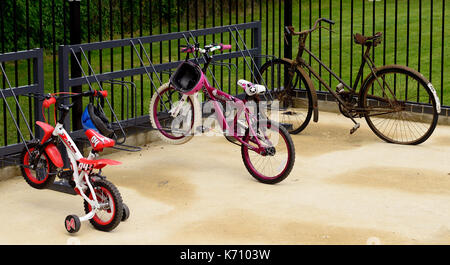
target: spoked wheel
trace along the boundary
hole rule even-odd
[[[195,130],[195,121],[201,119],[198,99],[194,96],[189,96],[185,102],[181,102],[182,94],[174,89],[174,88],[167,83],[158,88],[152,97],[149,113],[150,113],[150,119],[152,126],[158,130],[159,137],[165,142],[173,144],[181,144],[187,142],[193,137]],[[171,112],[177,108],[179,106],[179,111],[177,117],[172,117]]]
[[[114,229],[122,220],[123,216],[123,204],[121,196],[117,188],[110,182],[106,180],[102,179],[103,180],[97,180],[94,182],[92,184],[94,188],[97,199],[100,205],[100,209],[95,213],[94,217],[90,219],[90,223],[97,229],[103,231],[110,231]],[[84,208],[87,215],[92,209],[92,207],[85,199],[84,204]],[[92,201],[93,197],[88,188],[86,194]]]
[[[375,134],[385,141],[390,143],[405,144],[420,144],[429,138],[433,132],[437,124],[438,116],[435,96],[428,84],[432,85],[422,76],[416,71],[406,67],[398,66],[385,66],[378,69],[377,73],[379,84],[373,76],[366,82],[361,92],[361,103],[363,108],[367,110],[365,114],[365,118],[369,126]],[[414,105],[431,105],[431,114],[425,114],[416,111]]]
[[[261,76],[265,82],[258,77],[258,83],[266,86],[271,100],[277,100],[279,110],[275,113],[267,113],[268,117],[272,119],[269,115],[278,114],[279,122],[290,132],[288,133],[296,134],[305,129],[311,119],[313,108],[311,92],[308,90],[304,79],[298,70],[290,74],[288,70],[292,65],[284,60],[276,59],[266,62],[260,69]]]
[[[42,189],[46,188],[53,183],[56,176],[56,172],[55,167],[49,158],[45,153],[40,153],[35,147],[37,146],[34,144],[29,144],[28,149],[24,148],[21,155],[21,165],[20,167],[22,175],[27,183],[34,188],[38,189]]]
[[[244,163],[247,169],[254,178],[263,183],[270,184],[274,184],[282,181],[289,175],[293,167],[295,160],[295,149],[291,137],[285,128],[273,122],[264,120],[259,122],[259,128],[257,134],[257,136],[251,135],[250,130],[248,128],[244,137],[244,141],[252,146],[258,147],[257,146],[256,136],[264,147],[264,151],[260,154],[250,149],[245,145],[241,145],[241,152]]]

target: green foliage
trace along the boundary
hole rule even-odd
[[[138,0],[83,0],[80,5],[82,42],[103,40],[120,37],[122,35],[127,36],[139,34],[141,29],[143,34],[148,34],[150,27],[159,27],[159,22],[167,23],[169,19],[175,23],[179,11],[181,17],[189,2],[185,0],[162,0],[158,1]],[[70,34],[69,23],[70,19],[68,2],[64,0],[48,0],[44,1],[24,0],[9,1],[0,0],[0,39],[4,45],[0,47],[4,52],[39,47],[50,49],[69,42]]]

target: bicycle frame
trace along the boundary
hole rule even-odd
[[[327,82],[301,57],[304,51],[307,53],[337,80],[347,88],[350,92],[352,94],[356,95],[357,86],[359,82],[363,77],[364,65],[368,64],[372,75],[376,76],[375,71],[376,67],[371,59],[369,55],[371,46],[367,46],[364,54],[363,55],[361,64],[356,78],[352,87],[350,86],[344,81],[334,72],[310,51],[305,47],[306,36],[310,33],[303,35],[299,35],[299,43],[300,43],[297,56],[294,62],[293,68],[298,65],[301,67],[306,67],[310,72],[338,101],[343,106],[347,109],[347,106],[345,100],[331,88]]]
[[[203,91],[212,102],[214,107],[215,113],[217,114],[216,119],[219,123],[223,131],[235,139],[240,143],[248,147],[249,149],[261,154],[266,150],[258,138],[252,125],[251,116],[250,118],[251,113],[247,105],[247,99],[243,100],[228,94],[210,85],[205,74],[208,67],[212,60],[212,57],[207,54],[204,54],[206,62],[202,70],[201,82]],[[249,136],[256,136],[249,139],[258,146],[256,147],[251,145],[243,140],[244,135],[239,137],[237,127],[234,131],[234,126],[230,126],[227,121],[224,114],[219,101],[226,102],[232,102],[237,107],[237,111],[233,121],[234,124],[244,126],[249,129]],[[244,113],[248,127],[239,123],[238,118]],[[172,113],[173,116],[177,116],[182,104],[179,104],[177,108]],[[188,95],[184,93],[180,101],[186,102]],[[199,91],[193,91],[188,93],[192,94],[196,97]],[[259,111],[259,106],[257,106],[257,111]],[[257,121],[257,126],[259,125],[259,121]]]
[[[90,219],[95,215],[96,209],[100,208],[94,189],[89,180],[91,169],[92,171],[92,165],[82,163],[82,162],[77,163],[83,156],[72,139],[68,133],[64,128],[62,123],[58,122],[57,123],[54,130],[52,136],[60,139],[63,143],[66,149],[67,153],[73,172],[73,180],[75,183],[75,187],[77,191],[89,204],[93,205],[91,212],[84,216],[80,217],[80,221],[84,221]],[[84,179],[93,197],[92,200],[87,197],[84,191],[86,187],[83,182],[83,178]],[[98,156],[91,150],[87,158],[88,160],[92,160]]]

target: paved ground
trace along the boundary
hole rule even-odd
[[[319,124],[312,123],[301,135],[293,135],[296,148],[296,164],[289,177],[278,185],[265,185],[254,180],[247,172],[241,160],[239,148],[220,137],[197,137],[182,146],[169,146],[159,142],[148,144],[141,153],[115,153],[106,156],[124,162],[123,166],[105,168],[108,179],[117,185],[132,212],[131,218],[109,233],[96,231],[89,223],[83,223],[80,232],[74,236],[68,235],[62,225],[66,214],[83,214],[82,198],[47,190],[43,191],[32,189],[19,177],[0,182],[0,196],[2,215],[0,230],[0,244],[236,244],[450,244],[450,127],[438,126],[433,136],[421,146],[401,146],[384,143],[371,133],[364,121],[355,135],[347,134],[353,123],[338,114],[321,112]]]

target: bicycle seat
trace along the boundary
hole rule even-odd
[[[267,91],[266,90],[265,86],[257,84],[254,84],[248,81],[242,79],[240,80],[239,80],[237,84],[242,87],[247,94],[247,95],[252,96],[258,94],[263,94]]]
[[[93,149],[98,152],[102,151],[103,149],[108,147],[112,147],[116,144],[114,140],[104,136],[94,130],[90,129],[85,132],[85,133],[89,140]]]
[[[355,43],[358,44],[368,46],[377,46],[380,42],[381,44],[382,32],[377,32],[375,35],[371,36],[364,36],[358,33],[357,33],[353,35]]]

